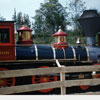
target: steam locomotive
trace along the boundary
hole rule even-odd
[[[100,30],[100,16],[97,12],[96,10],[85,10],[81,16],[78,20],[81,26],[83,33],[83,34],[86,38],[86,42],[87,46],[81,46],[80,40],[77,41],[78,45],[79,46],[68,46],[66,39],[67,34],[61,30],[61,28],[54,34],[53,35],[55,38],[56,44],[55,42],[52,46],[38,45],[34,44],[32,40],[31,39],[31,34],[32,30],[26,26],[23,26],[17,30],[18,32],[18,40],[16,45],[15,45],[14,26],[14,22],[12,21],[1,21],[0,24],[0,71],[5,70],[19,69],[38,68],[43,68],[56,66],[55,60],[58,59],[61,64],[68,65],[73,65],[73,66],[81,64],[89,64],[98,63],[100,60],[100,34],[98,34],[98,46],[95,45],[95,41],[96,33],[98,33]],[[11,86],[22,84],[22,79],[16,78],[10,78],[8,79],[0,79],[0,87]],[[48,82],[44,80],[41,80],[45,77],[43,76],[32,76],[32,80],[31,78],[33,84],[38,83],[37,80],[42,83],[43,82]],[[58,74],[56,75],[52,75],[49,77],[53,77],[51,81],[57,81],[59,76]],[[50,92],[54,89],[47,89],[43,90],[39,90],[41,91],[39,92],[46,93]],[[28,77],[26,83],[26,78],[24,79],[23,77],[23,82],[27,84],[30,84],[31,82],[29,79]],[[68,76],[69,79],[75,77],[74,73],[70,75],[65,75]],[[86,86],[84,86],[80,88],[83,90],[85,90],[89,87]],[[48,76],[44,76],[47,77],[48,79]]]

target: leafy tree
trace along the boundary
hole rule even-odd
[[[66,9],[68,11],[69,15],[70,16],[68,16],[71,23],[72,28],[73,26],[74,31],[80,33],[81,29],[80,31],[80,26],[77,20],[85,9],[86,9],[85,4],[86,3],[82,1],[84,0],[67,0]]]
[[[59,0],[48,0],[48,2],[43,3],[45,4],[41,3],[40,9],[36,10],[36,14],[35,17],[33,17],[35,20],[33,27],[36,34],[38,33],[39,34],[47,34],[54,33],[58,31],[58,27],[61,26],[62,26],[62,29],[65,30],[66,30],[66,25],[67,23],[68,25],[67,20],[66,18],[67,14],[64,7],[57,1]]]
[[[31,27],[31,22],[28,14],[24,14],[23,18],[24,20],[24,22],[23,23],[29,27]]]
[[[17,20],[16,16],[17,18],[16,13],[16,9],[14,7],[14,14],[12,18],[16,23],[16,18]]]
[[[27,14],[22,14],[22,12],[20,12],[17,14],[16,15],[16,10],[14,8],[14,14],[12,19],[15,21],[16,30],[19,28],[23,25],[27,25],[29,28],[31,25],[31,21],[30,23],[29,15]]]
[[[6,19],[2,16],[0,14],[0,21],[5,21]]]

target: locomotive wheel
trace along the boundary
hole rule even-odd
[[[83,85],[79,87],[81,88],[81,89],[85,91],[86,90],[90,87],[87,85]],[[100,78],[100,74],[96,74],[95,78]]]
[[[0,87],[6,87],[15,86],[15,78],[14,77],[12,78],[0,78]],[[9,69],[5,68],[0,68],[0,71],[7,71]]]
[[[80,88],[85,91],[86,90],[90,87],[87,85],[81,85]]]
[[[96,78],[100,78],[100,74],[96,74]]]
[[[90,87],[87,85],[81,85],[80,88],[84,91],[88,89]],[[79,79],[84,79],[84,75],[80,74],[79,77]]]
[[[95,78],[100,78],[100,74],[98,74],[100,73],[96,74]],[[95,65],[100,65],[100,63],[96,63],[98,64],[92,64]]]
[[[44,76],[40,75],[37,75],[35,76],[36,75],[32,76],[32,84],[43,83],[52,82],[53,81],[57,81],[58,79],[58,77],[56,76],[49,76],[45,75],[47,76],[43,75]],[[47,93],[52,91],[54,88],[49,88],[51,89],[47,89],[39,90],[39,92],[43,93]],[[39,68],[50,68],[47,66],[42,66]]]

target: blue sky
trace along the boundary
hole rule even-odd
[[[42,3],[46,0],[0,0],[0,15],[4,17],[5,18],[7,19],[5,20],[11,20],[12,18],[12,16],[14,12],[14,8],[16,8],[16,11],[19,12],[20,11],[24,13],[29,14],[30,17],[33,17],[35,14],[35,10],[39,9],[40,5],[40,3]],[[82,0],[86,2],[86,5],[87,9],[91,8],[95,8],[99,10],[100,12],[100,0]],[[65,6],[66,2],[67,1],[69,0],[59,0],[60,3]]]

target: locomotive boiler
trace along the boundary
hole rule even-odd
[[[26,26],[22,26],[22,27],[18,29],[18,39],[17,44],[15,44],[14,27],[14,22],[12,21],[1,21],[0,24],[0,68],[1,72],[3,70],[21,69],[32,68],[42,68],[54,66],[55,68],[56,64],[55,62],[56,58],[60,63],[66,65],[73,65],[82,64],[86,63],[86,64],[91,62],[91,64],[96,63],[98,63],[100,60],[100,41],[99,39],[100,37],[98,33],[98,45],[97,47],[95,42],[96,32],[97,34],[100,30],[100,16],[97,12],[96,10],[87,10],[85,11],[84,11],[80,18],[78,20],[81,26],[83,33],[83,34],[86,38],[86,46],[82,46],[80,45],[80,41],[76,42],[78,43],[78,46],[69,46],[66,39],[67,34],[61,30],[61,26],[59,29],[59,31],[52,35],[55,37],[55,43],[51,46],[40,45],[34,44],[32,40],[31,39],[31,34],[32,30]],[[13,78],[9,79],[0,79],[0,87],[7,86],[12,86],[17,85],[22,82],[19,81],[19,79],[17,84],[17,79]],[[59,76],[58,74],[57,75],[53,75],[49,76],[54,78],[53,79],[52,81],[57,81]],[[32,79],[31,78],[33,84],[36,84],[37,82],[36,80],[37,76],[33,76]],[[40,92],[45,93],[52,91],[52,89],[48,89],[44,90],[40,90]],[[23,82],[25,82],[29,84],[31,81],[26,82],[26,77]],[[10,83],[8,85],[7,81],[6,83],[4,82],[10,79]],[[82,89],[85,90],[88,88],[84,86]],[[44,76],[41,76],[40,75],[40,79],[42,77],[43,80]],[[42,79],[41,83],[44,82]],[[71,75],[73,77],[76,75]],[[66,75],[67,76],[70,78],[70,76]],[[37,62],[38,60],[38,64]]]
[[[96,63],[97,62],[100,60],[100,49],[99,47],[100,45],[96,46],[95,40],[96,34],[97,33],[99,32],[100,28],[100,17],[96,10],[86,10],[88,11],[84,11],[84,12],[80,18],[81,19],[78,19],[79,22],[82,28],[83,34],[86,38],[86,46],[68,46],[68,44],[66,40],[66,38],[67,34],[60,29],[59,30],[57,33],[53,34],[53,35],[55,38],[56,43],[53,44],[53,46],[47,46],[35,45],[35,44],[31,46],[27,47],[16,46],[16,59],[19,60],[31,59],[35,60],[48,59],[63,59],[70,60],[78,62],[87,61],[91,61]],[[99,41],[98,39],[98,44],[100,44]],[[19,28],[18,32],[20,30]],[[99,39],[99,34],[98,37]]]

